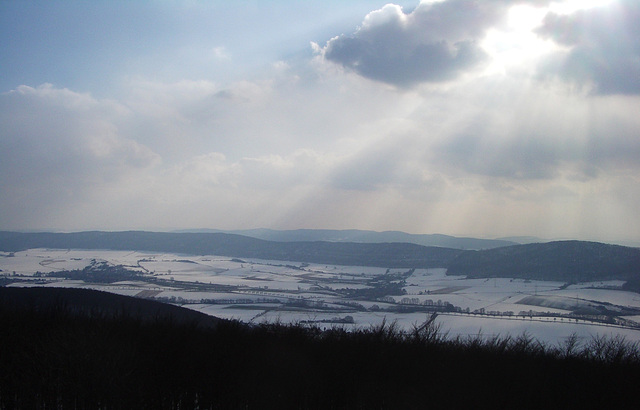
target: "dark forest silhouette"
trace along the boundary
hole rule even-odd
[[[164,310],[155,302],[79,289],[22,289],[0,288],[0,409],[29,409],[62,408],[101,409],[326,408],[630,408],[635,407],[640,373],[640,353],[636,345],[620,339],[597,338],[580,342],[574,337],[557,346],[544,345],[526,334],[515,338],[447,338],[433,322],[404,333],[391,324],[351,331],[337,327],[327,330],[299,325],[265,324],[250,326],[234,321],[203,322],[198,312]]]

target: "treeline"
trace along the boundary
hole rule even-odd
[[[111,283],[120,281],[140,279],[142,273],[126,268],[121,265],[112,265],[104,261],[97,262],[94,258],[89,265],[82,269],[54,271],[47,273],[36,272],[35,277],[53,277],[64,278],[74,280],[80,280],[91,283]]]
[[[112,315],[102,313],[78,314],[67,308],[60,297],[55,303],[32,308],[25,304],[7,303],[1,298],[0,308],[0,409],[204,409],[269,408],[290,409],[373,408],[377,409],[446,408],[636,408],[636,391],[640,378],[640,354],[636,346],[618,338],[611,339],[597,338],[582,343],[574,337],[557,346],[545,345],[525,335],[515,338],[447,338],[432,322],[408,332],[401,332],[392,324],[352,331],[337,327],[323,332],[316,327],[276,324],[249,326],[231,321],[221,321],[215,327],[202,327],[188,320],[176,320],[170,316],[156,316],[154,320],[141,320],[135,313]]]

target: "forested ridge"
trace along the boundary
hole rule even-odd
[[[640,380],[640,354],[636,345],[617,339],[599,338],[581,343],[571,338],[559,346],[547,346],[527,336],[485,339],[478,337],[447,339],[432,322],[403,333],[391,324],[351,331],[337,327],[324,331],[317,328],[273,323],[250,326],[233,321],[221,321],[214,326],[201,326],[186,315],[179,320],[174,314],[139,315],[148,301],[138,300],[131,306],[115,313],[92,304],[90,308],[82,308],[89,301],[103,298],[101,303],[117,306],[122,300],[107,301],[115,295],[96,296],[96,291],[69,289],[57,294],[51,289],[0,289],[0,402],[1,409],[219,409],[272,408],[286,409],[375,408],[379,409],[414,408],[636,408],[636,388]],[[54,297],[33,297],[33,291],[53,291]]]
[[[479,251],[467,251],[459,255],[447,266],[449,274],[466,275],[470,277],[503,277],[577,282],[616,279],[627,280],[640,277],[640,249],[594,242],[578,241],[558,241],[554,242],[511,246]]]

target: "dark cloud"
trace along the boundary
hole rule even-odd
[[[551,13],[545,17],[543,26],[538,30],[539,34],[569,48],[569,52],[563,52],[556,55],[544,67],[545,73],[558,74],[579,84],[593,87],[593,91],[598,94],[640,94],[640,23],[640,2],[633,0],[620,0],[602,7],[578,11],[570,15],[559,15]]]
[[[478,43],[484,36],[487,29],[504,21],[509,6],[518,3],[544,4],[544,1],[485,1],[450,0],[436,3],[420,3],[412,12],[405,14],[399,6],[390,4],[367,15],[362,25],[351,35],[342,35],[329,40],[324,49],[324,57],[328,60],[350,69],[365,77],[405,88],[423,82],[439,82],[454,79],[462,73],[476,67],[486,60],[487,56]]]

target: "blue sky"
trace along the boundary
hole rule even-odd
[[[344,29],[352,30],[368,12],[385,3],[376,1],[327,2],[259,1],[99,1],[8,1],[0,5],[1,32],[4,43],[2,55],[2,90],[9,90],[20,84],[52,83],[103,95],[111,94],[110,89],[125,79],[137,76],[165,81],[177,81],[185,79],[227,81],[253,75],[264,66],[276,61],[311,54],[310,41],[324,42]],[[215,64],[222,55],[226,64]]]
[[[629,0],[551,1],[537,0],[457,0],[387,3],[374,1],[279,1],[140,1],[0,1],[0,229],[95,229],[252,228],[352,228],[491,237],[515,235],[619,241],[640,241],[640,135],[640,28],[640,4]]]

